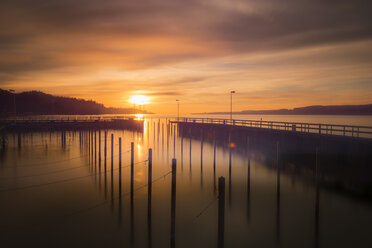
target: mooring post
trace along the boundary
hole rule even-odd
[[[111,199],[113,203],[114,194],[113,196],[114,186],[114,179],[113,175],[114,167],[114,154],[113,156],[114,152],[114,134],[111,134]]]
[[[131,191],[130,196],[132,200],[133,198],[134,182],[134,144],[135,143],[131,142],[131,178],[130,185]]]
[[[90,160],[90,136],[91,132],[92,131],[88,130],[88,156]]]
[[[2,134],[2,148],[4,152],[6,148],[6,136],[4,131]]]
[[[107,131],[105,131],[104,134],[104,167],[105,173],[106,175],[106,171],[107,155]]]
[[[192,154],[192,139],[190,134],[189,147],[189,155],[190,169],[191,169]]]
[[[131,142],[131,170],[130,193],[130,243],[132,247],[134,243],[134,144],[135,143]]]
[[[158,126],[157,131],[158,135],[159,137],[160,128],[160,119],[158,119]],[[158,141],[159,139],[159,138],[158,136]]]
[[[231,159],[232,153],[231,155],[232,151],[231,137],[231,133],[229,129],[229,205],[231,205],[232,197],[232,168],[231,169],[232,165],[232,157]]]
[[[280,168],[279,151],[279,142],[277,142],[276,151],[277,149],[277,204],[276,221],[276,228],[277,242],[279,245],[280,241]]]
[[[99,146],[98,144],[99,149],[98,154],[99,152],[99,172],[101,172],[101,131],[100,129],[98,134],[99,136]]]
[[[147,118],[146,122],[147,120],[147,142],[149,146],[150,141],[149,140],[149,136],[150,130],[149,129],[150,125],[149,127],[150,123],[150,122]]]
[[[152,150],[153,149],[149,148],[148,155],[148,247],[151,247],[152,245],[152,240],[151,223],[151,203],[152,193]]]
[[[247,184],[247,221],[251,220],[250,219],[250,139],[251,138],[247,137],[247,148],[248,166]]]
[[[213,161],[213,168],[215,172],[216,166],[216,135],[214,132],[214,146]]]
[[[121,176],[122,170],[121,172],[122,168],[122,164],[121,162],[122,158],[122,155],[121,150],[122,152],[121,145],[121,137],[119,137],[119,199],[121,199],[121,188],[122,174]]]
[[[214,188],[214,193],[216,190],[216,134],[214,131],[214,147],[213,162],[213,172]]]
[[[164,146],[164,123],[162,123],[162,149]]]
[[[224,246],[224,231],[225,211],[225,178],[223,177],[219,177],[218,184],[218,194],[219,192],[218,199],[218,246],[219,248],[223,248]]]
[[[317,248],[319,245],[319,188],[318,169],[318,147],[316,147],[316,151],[315,166],[315,181],[316,185],[315,192],[315,222],[314,229],[315,236],[314,247]]]
[[[183,127],[180,128],[181,140],[181,169],[183,172]]]
[[[93,153],[94,149],[93,151],[94,148],[93,143],[94,138],[93,140],[93,132],[91,129],[91,154],[92,163],[93,165],[93,160],[94,156]]]
[[[94,134],[94,156],[95,166],[96,168],[97,156],[97,138],[96,140],[97,133],[95,129]]]
[[[203,165],[203,150],[204,136],[204,131],[202,128],[202,132],[201,147],[201,168]],[[201,169],[202,171],[202,168]]]
[[[21,150],[21,143],[22,143],[21,139],[21,135],[22,134],[18,133],[18,150]]]
[[[175,225],[176,207],[176,160],[174,157],[172,160],[172,173],[171,192],[171,241],[170,239],[171,248],[174,248],[175,246]]]
[[[173,143],[174,153],[173,157],[175,157],[175,153],[176,139],[176,135],[174,131],[173,132],[173,138],[174,136]],[[175,124],[174,127],[172,128],[175,128]]]

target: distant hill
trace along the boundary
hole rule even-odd
[[[33,114],[50,115],[72,115],[77,114],[81,115],[90,114],[123,114],[144,113],[148,113],[145,111],[137,110],[130,108],[108,108],[101,104],[91,100],[87,100],[65,97],[55,96],[37,91],[33,91],[18,93],[14,93],[0,89],[0,116],[6,116],[14,113],[14,99],[15,101],[17,115]]]
[[[302,107],[291,109],[265,110],[246,110],[238,112],[233,112],[234,114],[261,115],[372,115],[372,104],[365,105],[333,105],[323,106],[319,105]],[[203,113],[206,114],[228,114],[231,112],[212,112],[210,113]]]

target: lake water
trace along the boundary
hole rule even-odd
[[[0,152],[0,227],[1,247],[22,247],[29,246],[50,247],[169,247],[171,236],[171,169],[172,157],[177,159],[175,223],[175,247],[217,247],[218,235],[218,193],[215,182],[220,176],[226,179],[225,224],[225,247],[372,247],[372,241],[370,224],[372,220],[372,202],[337,191],[320,187],[314,182],[286,173],[279,174],[275,167],[275,159],[266,156],[263,151],[253,150],[246,153],[231,152],[231,178],[229,172],[229,149],[222,145],[216,146],[216,170],[214,175],[213,164],[214,144],[209,142],[201,143],[200,139],[179,136],[177,130],[169,130],[164,119],[153,119],[144,121],[144,133],[127,130],[107,130],[107,159],[104,154],[104,131],[101,132],[101,145],[96,131],[96,148],[89,143],[88,132],[77,132],[67,131],[64,142],[61,132],[37,132],[20,134],[20,142],[17,134],[8,134],[6,148]],[[151,215],[151,226],[148,217],[148,148],[153,148]],[[131,142],[134,142],[134,166],[133,199],[130,192],[130,156]],[[353,117],[353,125],[371,125],[371,117]],[[122,140],[121,195],[119,189],[119,136]],[[111,162],[111,134],[114,138],[113,162]],[[344,124],[342,118],[335,117],[331,122],[335,124]],[[319,121],[314,117],[314,123]]]

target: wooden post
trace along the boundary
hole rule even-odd
[[[173,157],[175,157],[175,153],[176,139],[176,135],[174,130],[175,128],[175,124],[173,127],[173,136],[174,138],[173,143],[174,153]]]
[[[231,205],[232,197],[232,168],[231,169],[232,165],[232,157],[231,159],[232,154],[230,153],[232,153],[231,140],[231,133],[229,130],[229,205]]]
[[[214,147],[213,162],[213,168],[215,172],[216,166],[216,135],[214,132]]]
[[[93,150],[94,152],[93,148],[94,150],[93,141],[93,131],[91,131],[91,153],[92,165],[93,163],[93,157],[94,159]]]
[[[105,131],[104,138],[104,187],[105,195],[105,199],[107,199],[107,131]]]
[[[111,198],[113,203],[113,199],[114,181],[113,173],[114,169],[114,155],[113,157],[114,151],[114,134],[111,134]]]
[[[319,135],[321,135],[321,124],[319,124]]]
[[[279,142],[277,142],[277,204],[276,221],[276,228],[277,242],[279,245],[280,241],[280,170],[279,153]]]
[[[107,131],[105,131],[104,136],[104,167],[105,173],[106,175],[106,171],[107,155]]]
[[[22,143],[21,139],[21,135],[22,134],[18,133],[18,149],[20,152],[21,148],[21,143]]]
[[[132,247],[134,243],[134,144],[135,143],[131,142],[131,172],[130,191],[130,243]]]
[[[164,123],[162,123],[162,149],[164,146]]]
[[[202,130],[202,134],[201,145],[201,168],[203,165],[203,150],[204,136],[204,130]],[[202,168],[201,169],[202,171]]]
[[[99,152],[98,150],[99,158],[99,172],[101,172],[101,130],[99,130],[98,134],[99,136],[99,140],[98,138],[99,142],[98,146],[99,148]]]
[[[247,184],[247,221],[251,220],[250,219],[250,140],[248,136],[247,139],[247,148],[248,166]]]
[[[152,245],[152,238],[151,221],[151,215],[152,191],[152,149],[150,148],[148,152],[148,247],[151,247]]]
[[[149,129],[150,125],[150,121],[148,119],[147,122],[147,142],[149,146],[150,141],[149,140],[149,136],[150,130]]]
[[[224,177],[220,177],[218,181],[218,193],[219,191],[218,199],[218,246],[219,248],[223,248],[224,246],[224,227],[225,203],[225,179]]]
[[[131,175],[130,188],[131,192],[130,195],[131,199],[133,199],[134,183],[134,144],[135,143],[131,142]]]
[[[97,134],[96,129],[94,132],[94,156],[95,166],[96,168],[97,156],[97,136],[96,138]]]
[[[158,141],[159,139],[160,125],[160,119],[158,119],[158,126],[157,130],[158,136]]]
[[[2,137],[2,150],[5,151],[6,147],[6,137],[5,132],[3,132]]]
[[[315,236],[314,247],[318,248],[317,247],[319,246],[319,189],[318,170],[318,148],[316,148],[315,168],[315,178],[316,182],[315,195],[315,223],[314,227],[315,231],[314,230]]]
[[[90,138],[91,134],[91,132],[89,129],[88,134],[88,156],[90,160],[90,142],[91,136]]]
[[[121,137],[119,137],[119,190],[118,188],[119,192],[119,199],[121,199],[121,190],[122,186],[121,188],[122,174],[121,176],[122,172],[122,165],[121,161],[122,159],[122,155],[121,150],[122,152],[121,145]]]
[[[183,129],[182,127],[180,131],[181,137],[181,169],[183,172]]]
[[[170,244],[171,248],[174,248],[175,246],[175,224],[176,206],[176,160],[174,157],[172,160],[172,173],[171,192],[171,236]]]
[[[189,158],[190,170],[191,172],[191,168],[192,156],[192,142],[191,133],[190,135],[190,139],[189,144],[190,142],[189,153]]]

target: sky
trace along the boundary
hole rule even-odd
[[[372,2],[367,0],[163,0],[143,0],[139,1],[115,0],[0,0],[0,88],[19,91],[37,90],[52,94],[95,100],[109,107],[130,107],[129,97],[140,94],[150,97],[150,102],[144,109],[161,114],[174,114],[177,110],[176,99],[180,100],[180,114],[199,112],[229,111],[230,91],[236,91],[233,97],[234,111],[291,108],[312,105],[365,104],[372,103],[372,17],[370,13]]]

